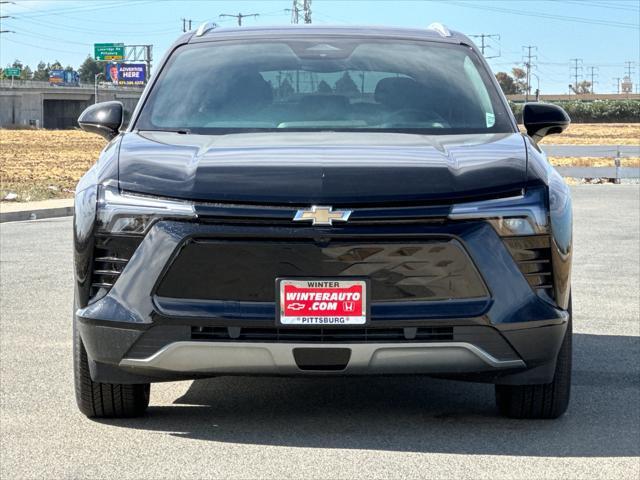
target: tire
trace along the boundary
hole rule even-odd
[[[564,339],[559,352],[553,381],[547,384],[527,385],[495,385],[496,402],[500,413],[510,418],[527,419],[554,419],[560,417],[567,409],[570,397],[572,362],[572,335],[571,302],[569,308],[570,317]]]
[[[95,382],[91,379],[87,354],[76,326],[74,318],[73,335],[74,379],[76,400],[79,410],[86,416],[92,418],[129,418],[143,415],[149,403],[150,384],[111,384]]]

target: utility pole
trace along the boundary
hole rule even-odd
[[[523,46],[523,50],[526,50],[523,60],[526,72],[526,82],[525,101],[528,101],[531,88],[531,70],[534,65],[532,62],[537,59],[537,55],[533,55],[532,52],[537,52],[537,46],[527,45],[528,46]]]
[[[625,61],[626,76],[630,79],[631,79],[631,77],[634,72],[632,71],[634,66],[634,62],[630,61]]]
[[[616,88],[617,94],[620,94],[620,82],[622,78],[620,77],[613,77],[613,81],[614,79],[616,82]]]
[[[104,76],[105,75],[101,72],[94,75],[94,104],[98,103],[98,79],[100,76]]]
[[[480,47],[482,55],[487,59],[495,58],[500,57],[501,53],[499,50],[497,55],[491,56],[485,56],[485,49],[493,49],[489,44],[489,42],[485,42],[485,39],[497,38],[498,42],[500,41],[500,34],[487,34],[481,33],[483,34],[469,35],[473,38],[480,38]]]
[[[569,60],[571,61],[569,62],[573,62],[573,66],[570,68],[574,71],[572,75],[574,79],[573,88],[575,94],[578,94],[578,80],[579,72],[582,73],[582,61],[584,61],[580,58],[574,58]]]
[[[303,0],[304,21],[305,24],[311,24],[312,22],[311,13],[311,6],[312,0]]]
[[[594,79],[599,75],[595,72],[599,69],[598,68],[597,66],[589,66],[588,69],[590,70],[589,75],[591,79],[591,94],[595,94],[595,84],[598,82]]]
[[[285,12],[291,12],[291,24],[300,24],[301,16],[305,24],[312,24],[311,12],[311,8],[312,0],[292,0],[292,7],[289,9],[285,9]]]
[[[242,19],[248,17],[257,17],[260,15],[258,14],[245,14],[240,13],[236,14],[220,14],[220,17],[228,17],[237,18],[238,24],[238,26],[242,26]]]
[[[298,24],[300,19],[300,8],[299,0],[292,0],[292,8],[290,9],[285,9],[285,12],[291,12],[291,24]]]
[[[188,32],[186,31],[191,31],[192,27],[192,20],[190,19],[182,18],[183,28],[183,33]]]

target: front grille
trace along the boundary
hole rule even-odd
[[[106,295],[113,285],[142,240],[142,237],[136,236],[112,236],[100,234],[96,234],[95,243],[92,278],[90,293],[90,299],[94,301]]]
[[[192,326],[191,331],[191,339],[207,341],[285,342],[296,343],[300,342],[327,343],[353,342],[360,343],[401,342],[414,341],[418,342],[433,341],[453,341],[453,327],[358,328],[263,328],[241,327],[208,327]]]
[[[532,288],[543,291],[553,299],[554,293],[553,276],[551,256],[550,239],[549,235],[536,235],[538,236],[515,237],[504,238],[505,243],[515,260],[519,268]]]
[[[371,297],[374,302],[421,301],[478,298],[486,297],[488,293],[478,272],[462,246],[456,239],[433,239],[417,241],[412,239],[398,239],[394,242],[387,240],[342,238],[290,239],[196,238],[188,241],[168,269],[156,290],[160,297],[205,300],[249,302],[275,302],[275,279],[280,278],[308,276],[328,278],[351,277],[369,278],[371,285]]]

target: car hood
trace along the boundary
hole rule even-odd
[[[521,134],[446,135],[441,136],[390,133],[304,132],[283,132],[218,135],[199,135],[168,132],[131,132],[122,136],[119,158],[119,180],[122,189],[147,194],[204,201],[241,203],[354,205],[364,204],[441,202],[491,195],[509,194],[523,187],[526,179],[526,151]]]

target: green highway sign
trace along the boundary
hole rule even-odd
[[[123,43],[95,43],[94,46],[94,57],[96,61],[118,61],[124,59],[124,54],[125,48]]]
[[[12,67],[8,68],[5,68],[3,71],[5,77],[19,77],[21,73],[21,69],[16,67]]]

